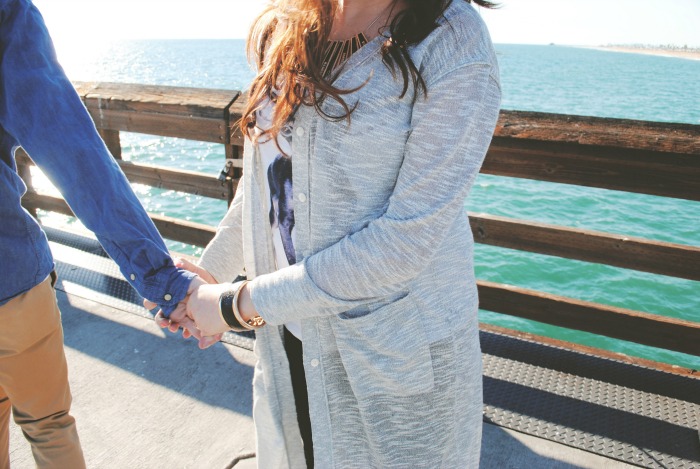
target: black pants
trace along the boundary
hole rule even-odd
[[[303,355],[302,342],[284,327],[284,339],[285,349],[289,363],[296,408],[298,423],[301,433],[306,461],[308,469],[313,469],[314,465],[313,448],[311,428],[309,413],[308,395],[307,390],[303,364]]]

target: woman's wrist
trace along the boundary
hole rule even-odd
[[[238,309],[243,320],[247,322],[256,317],[260,317],[252,301],[249,288],[246,282],[242,287],[239,294],[238,299]]]
[[[245,280],[231,284],[232,289],[228,289],[222,292],[219,297],[219,313],[222,320],[227,325],[229,329],[238,332],[242,332],[248,330],[248,327],[244,324],[245,320],[240,317],[237,310],[237,306],[240,292],[245,284]]]
[[[219,299],[219,309],[222,320],[227,324],[230,329],[239,332],[256,329],[265,325],[265,321],[258,314],[251,300],[249,291],[247,288],[247,280],[232,284],[232,289],[222,292]]]

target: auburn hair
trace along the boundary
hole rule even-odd
[[[338,4],[337,0],[275,0],[269,4],[253,23],[247,41],[248,60],[257,67],[257,74],[251,83],[247,104],[240,123],[244,135],[254,137],[255,113],[271,100],[275,103],[271,126],[257,135],[277,135],[300,105],[312,106],[324,117],[334,120],[348,119],[352,111],[341,97],[358,89],[342,89],[332,85],[337,75],[324,76],[321,71],[322,56],[330,35]],[[380,32],[386,38],[381,51],[384,63],[396,77],[397,68],[404,82],[400,98],[404,97],[410,86],[414,87],[416,95],[427,92],[424,80],[409,55],[406,47],[422,41],[438,26],[437,22],[452,1],[472,2],[487,8],[496,7],[495,3],[485,0],[403,0],[405,7],[393,16],[387,30]],[[329,116],[322,111],[321,104],[328,97],[339,102],[345,111],[341,116]],[[400,0],[392,0],[390,9],[395,9]]]

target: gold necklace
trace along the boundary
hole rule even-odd
[[[366,36],[362,32],[347,40],[329,41],[324,50],[321,70],[322,76],[328,76],[328,73],[347,61],[347,59],[368,42]]]
[[[372,27],[386,11],[390,7],[392,3],[388,4],[387,8],[383,9],[363,31],[348,39],[342,40],[328,41],[324,49],[321,70],[322,76],[328,76],[329,73],[348,60],[355,52],[369,42],[364,33]]]

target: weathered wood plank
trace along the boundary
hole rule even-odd
[[[689,124],[665,123],[631,120],[503,110],[500,115],[495,133],[497,137],[521,140],[532,140],[583,145],[621,147],[633,149],[699,155],[700,151],[700,127]],[[99,82],[74,82],[79,94],[96,109],[164,114],[222,119],[226,108],[230,111],[231,127],[237,134],[231,142],[240,146],[240,137],[235,124],[240,117],[247,101],[247,95],[234,90],[208,89],[181,87]]]
[[[165,238],[185,243],[205,247],[213,237],[216,231],[215,227],[199,223],[192,222],[170,217],[152,214],[149,214],[162,236]],[[27,192],[23,198],[22,203],[25,208],[46,210],[70,216],[75,216],[63,198],[40,194],[33,192]]]
[[[481,171],[486,174],[523,178],[640,193],[693,200],[700,200],[700,157],[695,155],[597,146],[589,146],[567,143],[532,141],[494,137]]]
[[[700,323],[692,322],[584,301],[492,282],[478,281],[480,307],[486,310],[515,316],[548,324],[592,333],[674,351],[700,356]]]
[[[688,124],[664,123],[624,119],[604,118],[521,111],[501,110],[494,136],[522,141],[531,140],[554,143],[564,143],[600,147],[612,147],[696,155],[700,155],[700,126]],[[231,112],[240,118],[247,101],[248,94],[244,92],[232,107]],[[242,135],[238,129],[234,129],[234,138],[231,143],[242,145]]]
[[[216,228],[208,225],[183,220],[171,217],[149,214],[158,230],[164,238],[173,240],[202,247],[206,246],[214,236],[216,232]]]
[[[39,209],[58,213],[70,216],[75,216],[63,198],[40,194],[33,191],[27,191],[22,199],[22,204],[25,208],[34,210]]]
[[[224,119],[224,111],[241,93],[236,90],[228,90],[182,87],[152,85],[100,82],[73,82],[74,86],[89,108],[108,110],[183,116],[187,117],[220,119]]]
[[[204,173],[182,170],[169,169],[159,166],[153,166],[124,161],[119,161],[120,167],[130,181],[156,187],[179,191],[227,201],[229,189],[228,184],[220,182],[218,178]],[[234,193],[238,182],[237,178],[231,183]]]
[[[226,122],[223,118],[219,119],[171,114],[144,113],[119,110],[105,110],[88,105],[88,110],[97,127],[101,129],[108,129],[187,139],[224,144],[226,140],[228,131]]]
[[[142,164],[121,160],[117,160],[120,167],[131,182],[145,184],[155,187],[168,189],[224,200],[229,199],[229,189],[235,193],[239,179],[235,178],[223,185],[216,177],[203,173],[193,171],[170,169],[160,166]],[[33,165],[33,162],[25,152],[17,152],[17,159],[18,165]],[[232,163],[234,168],[242,168],[242,160],[236,160]]]
[[[485,244],[591,262],[682,278],[700,281],[700,247],[677,244],[608,233],[565,227],[490,215],[469,213],[469,217],[475,241]]]
[[[103,129],[127,131],[213,142],[225,144],[229,140],[228,107],[241,95],[239,91],[114,83],[94,83],[76,82],[75,85],[98,128]]]
[[[640,150],[700,155],[700,125],[669,123],[558,114],[521,111],[511,111],[503,110],[500,114],[495,133],[496,137],[505,137],[522,140],[532,140],[598,146],[621,147]]]

